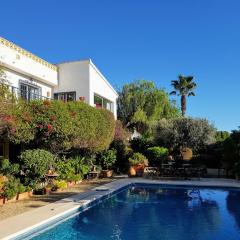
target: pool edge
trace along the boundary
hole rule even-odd
[[[235,180],[226,180],[222,181],[218,180],[208,180],[210,179],[187,181],[158,180],[140,179],[135,179],[133,178],[129,179],[121,179],[102,185],[110,190],[106,191],[96,191],[96,187],[92,189],[82,193],[74,195],[43,207],[40,207],[32,211],[29,211],[11,218],[5,219],[7,220],[0,221],[1,225],[7,224],[9,229],[10,225],[14,227],[14,219],[16,224],[21,217],[29,215],[34,211],[36,214],[42,210],[49,211],[55,204],[56,206],[58,202],[62,202],[66,201],[65,205],[62,207],[66,207],[66,210],[53,214],[48,213],[52,216],[46,217],[38,222],[35,218],[35,223],[28,226],[22,227],[22,229],[17,229],[15,224],[16,231],[11,228],[10,231],[6,229],[2,234],[0,225],[0,239],[5,240],[13,240],[20,237],[28,232],[41,227],[42,226],[52,222],[72,212],[76,211],[85,205],[93,202],[94,201],[100,201],[106,196],[112,195],[121,189],[127,187],[132,184],[136,184],[140,183],[144,184],[174,185],[179,186],[195,186],[204,187],[227,188],[240,188],[240,182]],[[69,208],[66,206],[69,205]]]

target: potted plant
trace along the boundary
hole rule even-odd
[[[51,193],[51,189],[52,189],[54,185],[50,183],[48,183],[45,187],[45,191],[46,195],[52,194]]]
[[[148,166],[148,160],[143,154],[139,153],[134,153],[129,159],[130,167],[129,172],[129,176],[134,177],[132,176],[136,176],[140,177],[143,176],[144,170],[145,167]]]
[[[14,178],[16,177],[11,176],[10,175],[5,183],[4,182],[3,189],[2,194],[1,194],[4,199],[3,202],[4,204],[6,201],[7,200],[13,200],[14,197],[16,197],[17,194],[19,189],[18,190],[19,183],[19,179]],[[14,199],[15,201],[16,199],[16,198]]]
[[[67,188],[67,183],[63,180],[55,180],[54,183],[54,185],[51,190],[54,191],[60,192],[61,191],[66,188]]]
[[[112,177],[113,173],[113,170],[109,169],[113,166],[117,159],[116,154],[116,150],[114,149],[110,149],[102,152],[100,156],[100,163],[103,169],[101,172],[101,176],[104,177],[108,177],[106,178]]]
[[[162,163],[163,163],[167,160],[168,154],[169,152],[167,148],[156,146],[155,146],[147,149],[147,156],[149,161],[149,165],[152,167],[161,167]]]

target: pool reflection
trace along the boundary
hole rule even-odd
[[[240,199],[240,195],[239,191],[234,191],[219,189],[168,187],[154,186],[134,186],[118,194],[96,206],[39,235],[32,239],[39,240],[69,240],[109,240],[175,240],[210,240],[214,239],[223,240],[240,240],[240,210],[239,205]]]

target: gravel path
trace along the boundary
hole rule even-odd
[[[8,203],[0,206],[0,221],[5,219],[22,213],[48,204],[59,200],[78,193],[86,191],[95,187],[112,181],[113,180],[105,179],[98,180],[84,181],[83,182],[72,187],[68,188],[61,192],[55,193],[53,193],[49,195],[35,195],[28,199]]]

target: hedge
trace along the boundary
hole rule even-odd
[[[15,143],[20,143],[31,144],[32,147],[43,147],[50,148],[51,152],[58,153],[68,150],[72,148],[83,148],[92,151],[100,151],[107,148],[113,139],[115,127],[115,122],[113,114],[107,110],[94,108],[83,102],[69,102],[65,103],[61,101],[36,100],[30,102],[20,101],[16,102],[3,117],[3,119],[6,124],[7,133],[10,140]]]

